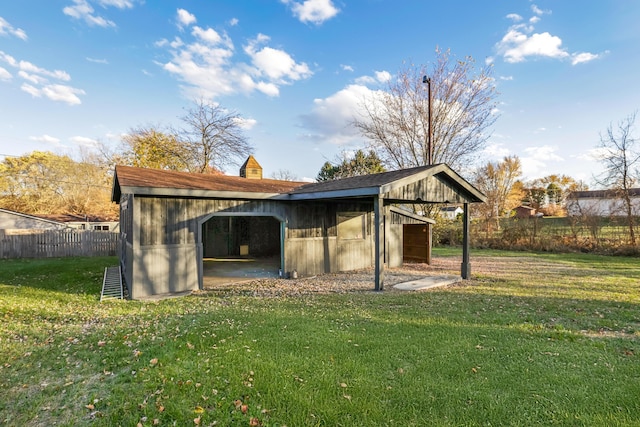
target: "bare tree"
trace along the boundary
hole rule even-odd
[[[187,146],[190,153],[189,170],[201,173],[216,169],[223,170],[227,165],[240,165],[253,150],[253,148],[244,135],[242,128],[242,118],[238,113],[230,112],[219,105],[213,104],[200,99],[194,102],[194,107],[188,110],[186,114],[182,119],[186,126],[177,133],[180,141]]]
[[[496,93],[491,65],[475,71],[475,61],[470,57],[460,60],[453,58],[449,51],[436,50],[436,62],[429,65],[406,65],[388,85],[386,91],[376,93],[374,97],[363,101],[363,116],[354,119],[354,124],[390,170],[426,165],[429,158],[429,104],[428,87],[431,86],[432,163],[445,163],[454,168],[473,163],[475,156],[484,146],[489,136],[488,130],[498,117],[494,114]],[[428,76],[429,84],[423,83],[423,76]]]
[[[277,171],[273,172],[270,176],[272,179],[284,181],[298,181],[299,178],[291,171],[287,169],[278,169]]]
[[[630,191],[637,182],[640,175],[640,150],[638,146],[638,140],[633,135],[634,128],[637,111],[619,122],[615,129],[611,123],[605,134],[600,136],[600,147],[605,153],[601,159],[604,166],[604,173],[597,179],[598,183],[616,191],[619,198],[623,201],[631,245],[636,246],[634,211]]]

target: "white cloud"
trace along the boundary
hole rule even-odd
[[[53,145],[57,147],[61,147],[63,145],[61,144],[60,143],[60,139],[44,134],[45,135],[37,136],[31,136],[29,139],[34,141],[41,142]]]
[[[535,33],[529,36],[515,29],[511,29],[502,39],[497,45],[498,50],[503,56],[506,62],[515,63],[524,61],[527,57],[536,56],[555,58],[565,58],[570,55],[561,47],[562,41],[559,37],[554,36],[547,32],[541,33]]]
[[[269,37],[259,34],[257,38],[250,41],[245,48],[245,52],[252,58],[252,62],[258,72],[262,75],[267,75],[271,81],[283,83],[288,80],[294,81],[310,77],[312,73],[306,63],[296,63],[292,57],[285,51],[268,47],[259,47],[264,43],[269,41]]]
[[[214,30],[210,28],[204,29],[197,26],[193,28],[192,34],[193,36],[209,44],[214,45],[222,41],[222,37]]]
[[[248,93],[258,91],[270,96],[279,96],[279,86],[291,84],[296,81],[310,77],[313,73],[305,62],[299,63],[286,51],[268,46],[270,38],[260,33],[242,49],[248,58],[248,63],[236,59],[237,55],[232,40],[225,34],[221,34],[210,28],[195,27],[191,33],[193,41],[184,41],[177,37],[171,42],[165,39],[155,42],[156,47],[168,49],[171,56],[170,61],[160,64],[164,70],[172,74],[184,83],[183,90],[189,98],[198,97],[214,98],[221,95],[228,95],[240,92]]]
[[[499,79],[503,81],[511,81],[513,80],[513,76],[500,76]]]
[[[89,4],[87,0],[73,0],[74,4],[63,8],[63,13],[75,19],[82,20],[90,26],[109,27],[114,27],[117,25],[112,21],[96,15],[95,16],[93,7]]]
[[[0,51],[0,60],[19,70],[17,75],[28,82],[21,85],[21,90],[35,97],[44,97],[55,101],[59,101],[74,105],[82,103],[77,95],[84,95],[86,91],[64,84],[50,83],[50,78],[64,82],[71,81],[70,75],[64,71],[60,70],[49,70],[39,67],[32,63],[27,61],[19,61],[4,52]]]
[[[523,174],[526,178],[531,179],[542,177],[549,174],[549,163],[557,163],[564,162],[563,158],[557,154],[558,149],[559,148],[547,145],[537,146],[529,147],[524,150],[525,154],[520,157]]]
[[[75,136],[69,139],[71,140],[71,141],[78,145],[89,147],[93,147],[97,146],[98,142],[94,139],[86,137],[79,136]]]
[[[306,0],[301,3],[291,0],[282,0],[282,3],[289,5],[295,17],[304,23],[311,23],[319,25],[338,14],[340,10],[334,6],[331,0]]]
[[[367,76],[367,75],[356,78],[355,82],[359,85],[376,85],[381,83],[385,83],[391,80],[392,76],[389,72],[385,71],[375,71],[373,76]]]
[[[19,38],[26,41],[28,37],[25,31],[19,28],[14,28],[11,24],[1,17],[0,18],[0,35],[11,35]]]
[[[126,9],[133,8],[134,4],[134,2],[130,0],[98,0],[98,2],[101,6],[106,7],[111,7],[109,6],[115,7],[121,9]]]
[[[484,156],[485,156],[491,159],[502,159],[510,154],[510,150],[503,145],[505,144],[499,143],[490,143],[484,148],[483,152]]]
[[[506,15],[506,18],[511,20],[515,22],[519,22],[523,20],[523,17],[518,14],[514,13],[509,13],[511,14]]]
[[[239,127],[245,130],[249,130],[253,128],[257,124],[257,120],[248,118],[238,117],[235,120]]]
[[[312,132],[305,137],[314,141],[328,142],[336,144],[346,144],[357,141],[360,136],[358,132],[351,124],[354,118],[359,115],[365,98],[374,102],[379,93],[371,90],[363,85],[350,85],[336,93],[324,99],[315,99],[311,113],[300,116],[302,126]]]
[[[539,16],[544,14],[546,13],[550,13],[549,11],[545,11],[539,8],[537,5],[533,4],[531,7],[531,9],[534,14]]]
[[[531,7],[534,16],[529,19],[529,24],[517,23],[510,27],[500,41],[495,45],[495,49],[503,58],[507,63],[516,63],[523,62],[530,58],[549,58],[562,60],[567,59],[571,60],[572,65],[590,61],[599,57],[600,55],[586,52],[582,53],[570,53],[562,46],[563,42],[561,38],[548,32],[538,33],[534,32],[534,25],[540,21],[542,15],[549,14],[552,12],[543,10],[533,4]],[[510,14],[506,16],[516,22],[521,21],[522,17],[516,14]]]
[[[381,82],[382,83],[388,82],[392,77],[390,73],[386,71],[376,71],[375,74],[377,81]]]
[[[178,26],[181,28],[192,25],[196,22],[196,16],[184,9],[177,9],[177,16]]]
[[[0,67],[0,80],[7,81],[12,79],[12,77],[11,73],[4,68],[2,67]]]
[[[527,157],[537,159],[535,160],[550,161],[563,161],[564,159],[555,153],[559,150],[557,149],[559,148],[547,145],[537,146],[529,147],[524,150],[527,155]]]
[[[610,157],[611,153],[608,148],[599,147],[597,148],[590,149],[583,153],[575,157],[579,160],[586,161],[600,161]]]
[[[24,71],[20,70],[18,73],[19,76],[25,80],[26,80],[34,84],[44,84],[48,82],[46,78],[39,76],[35,74],[30,74]]]
[[[54,84],[38,87],[25,83],[21,87],[21,89],[35,97],[44,97],[54,101],[64,102],[70,105],[77,105],[82,103],[78,95],[84,95],[86,91],[66,85]]]
[[[586,52],[582,53],[576,53],[572,54],[572,65],[577,65],[577,64],[589,62],[596,59],[600,58],[602,55],[598,54],[594,54]]]
[[[105,59],[100,59],[87,57],[86,60],[93,63],[104,64],[108,64],[108,61]]]
[[[229,25],[232,26],[237,26],[239,24],[239,20],[237,18],[233,18],[229,21]]]
[[[340,66],[342,70],[352,72],[354,71],[354,68],[352,66],[348,65],[341,64]]]

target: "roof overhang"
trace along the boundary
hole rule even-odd
[[[156,187],[146,187],[124,186],[120,188],[119,193],[132,194],[139,196],[160,197],[200,198],[219,199],[236,199],[249,200],[254,199],[258,200],[282,198],[282,193],[269,193],[230,191],[220,191],[197,189],[166,188]],[[117,200],[119,202],[119,194]]]
[[[129,185],[121,185],[116,170],[112,192],[112,201],[119,202],[122,193],[153,197],[170,197],[193,198],[292,201],[319,201],[326,200],[383,198],[385,204],[446,203],[477,203],[486,201],[486,196],[445,164],[440,164],[426,167],[415,168],[415,172],[411,170],[394,171],[381,174],[370,175],[371,180],[362,176],[350,181],[349,177],[334,183],[318,183],[309,185],[308,191],[302,186],[290,191],[280,192],[249,191],[205,188],[194,186],[190,188],[155,185],[135,185],[135,180]],[[272,190],[273,186],[262,188]]]

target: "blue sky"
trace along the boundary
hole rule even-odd
[[[561,173],[589,183],[601,164],[595,159],[600,133],[640,108],[640,3],[636,0],[536,0],[452,0],[448,1],[408,0],[19,0],[0,3],[0,155],[20,155],[37,149],[71,153],[97,142],[115,146],[129,129],[145,125],[177,125],[193,99],[203,96],[245,117],[244,128],[267,175],[284,168],[300,178],[314,178],[325,160],[333,160],[340,151],[363,147],[365,142],[348,124],[363,95],[384,87],[385,81],[407,61],[425,65],[435,59],[435,48],[448,49],[459,59],[471,54],[479,67],[491,62],[498,92],[499,115],[480,161],[500,159],[507,154],[521,157],[525,179]]]

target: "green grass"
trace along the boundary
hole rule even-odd
[[[640,425],[640,263],[634,258],[477,251],[473,250],[474,279],[464,285],[420,293],[382,292],[271,298],[219,293],[202,294],[156,302],[120,301],[98,302],[104,266],[116,264],[113,258],[0,261],[0,425],[80,425],[103,426],[157,425],[282,426],[397,426],[554,425],[597,426]],[[505,268],[476,268],[482,259],[510,261]],[[459,256],[459,250],[436,250],[436,257]]]

